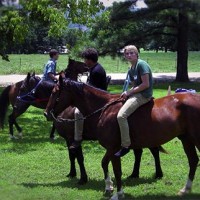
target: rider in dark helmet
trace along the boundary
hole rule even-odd
[[[89,69],[90,74],[88,78],[87,83],[97,88],[104,90],[106,90],[107,86],[106,73],[104,69],[98,62],[98,53],[96,49],[92,48],[87,48],[82,54],[82,56],[86,65],[90,68]],[[79,144],[80,146],[82,140],[83,126],[84,121],[82,120],[77,120],[79,121],[75,121],[75,132],[74,141],[70,147],[70,149],[73,149],[79,147]],[[79,119],[83,118],[83,116],[77,108],[75,110],[75,119]]]

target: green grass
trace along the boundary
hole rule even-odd
[[[83,142],[83,148],[86,168],[89,178],[89,182],[83,186],[77,186],[77,179],[69,179],[66,176],[69,171],[69,161],[67,157],[65,143],[63,139],[59,137],[53,144],[48,140],[51,123],[46,121],[43,115],[43,110],[30,107],[26,113],[21,116],[18,120],[23,129],[24,138],[21,140],[10,141],[8,137],[8,129],[7,124],[4,130],[0,132],[0,200],[90,200],[107,199],[103,197],[104,184],[101,166],[101,160],[105,151],[97,142]],[[169,199],[200,199],[200,171],[198,167],[193,187],[193,193],[183,198],[178,198],[177,193],[183,186],[187,178],[188,166],[187,160],[180,143],[178,139],[175,139],[163,146],[168,150],[170,154],[161,154],[161,162],[164,174],[164,178],[160,180],[153,180],[154,170],[154,161],[148,149],[145,149],[142,159],[140,179],[132,180],[126,180],[127,176],[132,172],[133,155],[130,153],[122,159],[123,179],[123,184],[126,195],[126,199],[153,199],[158,200]],[[154,86],[154,96],[159,97],[166,96],[168,84],[158,84]],[[122,86],[110,86],[108,89],[114,93],[120,93]],[[191,83],[183,86],[186,88],[196,88],[200,92],[200,88],[197,88],[195,83]],[[172,90],[176,89],[179,85],[172,83]],[[110,165],[111,176],[114,176]],[[79,178],[79,169],[78,174],[77,178]]]
[[[30,71],[34,71],[38,74],[41,74],[43,72],[43,68],[48,59],[48,55],[37,54],[27,55],[22,54],[20,55],[10,55],[10,62],[5,62],[7,61],[0,60],[0,74],[25,74]],[[176,52],[171,52],[166,53],[160,52],[157,53],[153,52],[149,52],[141,51],[140,57],[148,62],[152,68],[152,72],[176,72]],[[119,73],[126,72],[128,68],[129,64],[122,59],[119,58],[113,59],[109,56],[104,57],[99,57],[99,61],[103,66],[106,69],[107,73]],[[189,52],[189,56],[188,67],[189,72],[200,72],[200,61],[199,63],[200,52]],[[58,70],[62,70],[62,69],[66,68],[68,61],[68,55],[60,55],[58,62]]]

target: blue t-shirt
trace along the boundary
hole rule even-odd
[[[49,73],[53,73],[51,74],[56,75],[56,61],[54,59],[50,59],[45,66],[42,79],[45,81],[49,81],[53,82],[54,81],[50,78]]]

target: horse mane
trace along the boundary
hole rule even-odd
[[[73,91],[79,94],[83,94],[83,91],[84,83],[71,80],[72,79],[64,79],[64,82],[67,87],[68,85],[73,88]]]
[[[95,91],[95,92],[102,93],[102,95],[109,94],[110,94],[110,93],[104,90],[100,89],[88,84],[81,82],[74,81],[69,79],[65,79],[65,84],[68,85],[72,86],[74,88],[72,89],[76,91],[74,92],[79,92],[77,93],[82,94],[83,92],[84,87],[87,87]]]
[[[49,81],[42,81],[41,84],[42,85],[45,87],[49,88],[53,88],[55,85],[56,84]]]
[[[39,84],[41,85],[48,88],[53,88],[55,85],[56,84],[49,81],[43,81]],[[41,81],[41,77],[37,76],[33,76],[30,78],[32,78],[38,81],[38,82]]]
[[[85,85],[92,89],[97,90],[99,92],[106,93],[104,94],[109,94],[109,92],[99,88],[97,88],[93,86],[88,84],[83,84]]]

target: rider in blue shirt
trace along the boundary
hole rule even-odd
[[[49,60],[45,66],[43,74],[42,80],[47,81],[53,82],[57,82],[58,79],[56,77],[57,73],[56,72],[56,61],[57,61],[59,56],[59,52],[57,50],[53,49],[51,50],[50,50],[49,54],[50,58]]]

